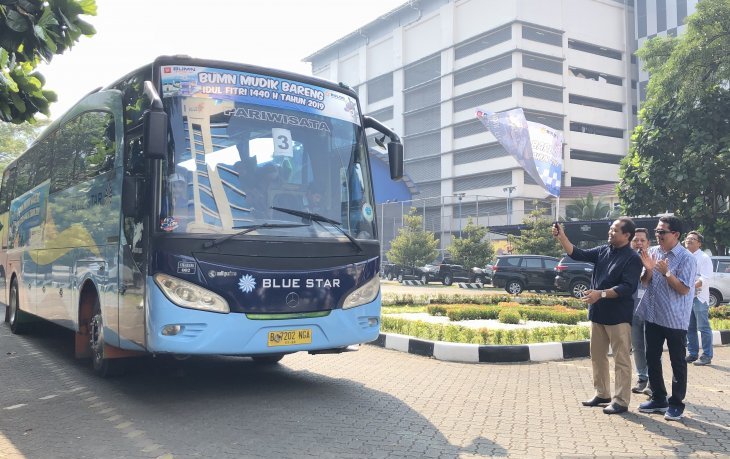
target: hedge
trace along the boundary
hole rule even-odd
[[[382,316],[381,330],[385,333],[396,333],[433,341],[441,341],[459,343],[482,344],[525,344],[547,342],[556,342],[585,340],[590,338],[590,329],[586,326],[560,326],[506,330],[499,329],[495,330],[483,328],[477,329],[452,324],[446,325],[429,323]]]

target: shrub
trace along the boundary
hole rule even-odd
[[[709,318],[713,319],[730,319],[730,306],[718,306],[713,308],[710,308],[709,313]]]
[[[507,324],[520,324],[521,317],[518,311],[507,309],[502,309],[499,313],[498,317],[500,322]]]
[[[433,316],[446,316],[447,314],[447,308],[443,306],[439,305],[429,305],[426,309],[429,314]]]

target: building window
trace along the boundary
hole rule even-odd
[[[367,83],[368,93],[368,104],[371,104],[375,102],[389,98],[393,96],[393,77],[392,73],[373,79]]]
[[[505,99],[512,96],[512,85],[510,84],[498,86],[475,92],[474,92],[455,98],[453,102],[454,106],[454,113],[469,109],[473,109],[495,101]]]
[[[408,160],[430,156],[439,155],[441,152],[441,131],[428,134],[405,138],[403,141],[404,143],[404,151],[405,159]]]
[[[472,66],[454,72],[454,85],[457,86],[486,76],[508,69],[512,68],[512,54],[502,56],[485,61],[484,61]]]
[[[642,101],[646,100],[647,93],[648,81],[643,81],[639,82],[639,95],[640,101]]]
[[[571,180],[571,187],[586,186],[590,186],[610,184],[616,183],[615,181],[611,181],[599,180],[583,178],[573,177]]]
[[[469,163],[488,160],[508,156],[510,154],[498,143],[492,143],[494,144],[484,145],[463,150],[455,151],[453,155],[453,161],[454,165],[468,164]]]
[[[416,63],[410,65],[404,69],[404,88],[407,89],[432,80],[440,78],[441,74],[441,60],[440,53],[434,56],[426,58]]]
[[[552,114],[547,113],[524,110],[526,120],[538,123],[543,124],[551,128],[562,131],[564,130],[564,124],[562,115]]]
[[[551,73],[562,75],[563,71],[563,65],[562,61],[531,54],[523,53],[522,56],[522,63],[523,67],[530,68]]]
[[[622,55],[620,51],[613,50],[600,46],[574,40],[570,39],[568,43],[569,48],[584,52],[602,56],[617,60],[622,60]]]
[[[484,126],[481,121],[477,120],[468,121],[454,125],[453,130],[453,138],[456,139],[473,135],[481,133],[485,133],[488,131]]]
[[[455,57],[456,60],[460,59],[501,43],[508,41],[512,38],[512,30],[511,25],[509,25],[499,29],[490,31],[456,45],[454,49]]]
[[[623,112],[623,105],[619,103],[586,97],[573,94],[569,94],[569,103],[579,105],[587,106],[592,107],[618,112]]]
[[[437,180],[441,179],[441,161],[440,157],[435,157],[417,161],[409,161],[407,167],[408,175],[415,183]]]
[[[413,135],[440,128],[440,105],[437,106],[414,112],[404,115],[404,135]]]
[[[687,0],[676,0],[677,14],[677,26],[683,25],[687,16]],[[647,0],[643,0],[644,2]]]
[[[620,129],[604,127],[605,126],[598,126],[584,123],[570,122],[570,130],[574,132],[580,132],[590,134],[599,135],[617,138],[623,138],[624,134],[624,131]]]
[[[647,0],[637,0],[637,7],[636,11],[637,23],[637,36],[641,38],[647,36]],[[678,0],[678,3],[684,2],[686,0]]]
[[[562,47],[563,38],[561,33],[558,33],[534,27],[523,25],[522,28],[522,38],[547,44]]]
[[[563,103],[563,89],[554,87],[546,86],[525,82],[523,85],[523,95],[529,97]]]
[[[404,111],[407,112],[438,104],[440,103],[441,95],[441,81],[440,79],[428,84],[406,91],[404,95]]]
[[[469,177],[461,177],[453,179],[453,188],[455,192],[459,192],[492,187],[508,185],[512,184],[512,171],[501,171],[503,172],[481,174]]]
[[[369,116],[381,122],[384,122],[392,120],[394,116],[394,106],[390,106],[371,113],[370,112]]]
[[[589,161],[593,162],[597,162],[609,164],[620,164],[620,162],[623,158],[623,156],[615,155],[611,154],[594,152],[582,150],[570,149],[570,155],[571,159],[576,160]]]
[[[667,28],[667,17],[666,0],[656,0],[657,20],[657,32],[665,31]]]
[[[593,71],[573,67],[569,67],[569,70],[572,75],[578,78],[587,79],[606,83],[619,86],[622,86],[623,82],[622,78]]]

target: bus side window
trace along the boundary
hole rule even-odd
[[[110,113],[97,111],[82,114],[78,121],[80,127],[76,144],[78,153],[74,181],[78,183],[95,177],[113,168],[115,151],[113,117]]]
[[[34,177],[33,186],[34,187],[44,182],[50,178],[52,167],[53,142],[55,137],[55,133],[46,138],[36,146],[36,155],[33,161],[37,166],[36,172]]]
[[[54,158],[52,176],[50,191],[51,193],[69,188],[73,183],[73,176],[75,156],[75,142],[77,127],[77,121],[72,121],[57,132],[54,144]]]
[[[0,214],[7,212],[13,197],[15,183],[16,179],[17,167],[13,166],[5,169],[2,180],[2,186],[0,189]]]
[[[20,196],[30,190],[32,186],[35,166],[32,159],[32,155],[33,151],[31,151],[18,160],[18,170],[15,188],[15,197]]]

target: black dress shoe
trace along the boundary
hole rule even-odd
[[[628,408],[624,406],[620,405],[616,403],[613,403],[603,408],[603,412],[606,414],[618,414],[622,413],[627,412]]]
[[[593,399],[581,402],[583,406],[592,407],[608,404],[611,402],[611,398],[606,398],[594,397]]]

